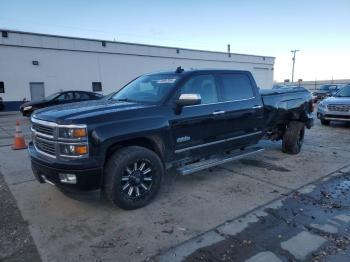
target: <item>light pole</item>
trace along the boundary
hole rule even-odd
[[[298,50],[294,49],[296,50],[291,50],[291,51],[293,54],[293,58],[292,59],[293,63],[292,70],[292,82],[294,82],[294,74],[295,60],[296,52],[301,51],[299,50]]]

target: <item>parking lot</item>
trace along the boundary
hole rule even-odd
[[[125,211],[115,207],[100,198],[99,192],[81,193],[82,194],[64,193],[48,184],[40,184],[34,179],[26,150],[16,151],[11,150],[16,119],[19,119],[27,142],[30,140],[29,121],[17,114],[3,113],[0,117],[0,171],[15,199],[24,220],[28,225],[32,238],[43,261],[129,261],[158,260],[171,249],[225,223],[233,220],[284,197],[297,190],[350,167],[350,147],[349,124],[333,123],[329,126],[321,126],[318,120],[315,121],[315,126],[306,133],[302,152],[297,155],[289,155],[281,153],[281,142],[262,142],[261,145],[266,149],[263,153],[188,176],[181,177],[170,171],[164,180],[160,193],[152,203],[144,208],[132,211]]]

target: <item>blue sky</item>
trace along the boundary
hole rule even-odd
[[[350,78],[349,64],[350,58],[350,0],[322,0],[294,1],[260,0],[232,1],[162,0],[129,1],[55,0],[0,0],[1,7],[0,28],[74,36],[143,43],[219,51],[226,51],[226,45],[231,43],[231,52],[274,56],[276,57],[275,74],[275,80],[290,78],[292,61],[290,49],[301,49],[297,54],[295,77],[306,80],[338,78]]]

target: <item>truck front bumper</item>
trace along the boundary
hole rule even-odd
[[[85,190],[93,190],[101,188],[102,180],[103,168],[99,166],[90,165],[92,161],[86,160],[75,161],[74,165],[69,164],[73,162],[67,162],[56,160],[49,159],[36,151],[34,146],[32,142],[30,142],[28,148],[29,153],[31,160],[31,164],[33,172],[37,180],[42,183],[49,183],[55,185],[59,187],[70,189]],[[62,174],[75,175],[76,179],[76,183],[66,183],[61,181]]]

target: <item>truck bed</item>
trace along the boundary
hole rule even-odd
[[[297,89],[260,89],[259,91],[264,105],[265,113],[265,126],[266,130],[271,130],[275,128],[279,125],[282,125],[289,120],[293,118],[293,114],[301,110],[308,110],[310,106],[310,102],[311,96],[310,92],[304,88],[299,88]]]

